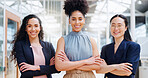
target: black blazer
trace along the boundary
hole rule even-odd
[[[55,65],[51,66],[50,65],[50,60],[54,55],[55,57],[55,51],[51,43],[45,42],[40,40],[41,46],[43,47],[42,50],[45,57],[45,65],[40,65],[40,70],[34,71],[28,70],[30,71],[21,72],[21,77],[19,78],[33,78],[33,76],[47,75],[47,78],[52,78],[51,74],[54,73],[60,73],[55,69]],[[16,42],[14,46],[15,46],[15,49],[17,61],[18,65],[23,62],[33,65],[34,65],[34,58],[32,48],[31,49],[30,45],[31,47],[30,42],[29,40],[25,41],[20,41]],[[20,66],[19,67],[20,69]]]
[[[132,74],[129,76],[118,76],[111,73],[106,73],[104,78],[108,77],[109,78],[134,78],[135,74],[136,74],[136,70],[138,66],[140,57],[140,45],[137,43],[130,41],[128,41],[124,39],[121,43],[116,51],[116,53],[114,53],[114,44],[115,44],[114,42],[107,45],[103,46],[101,53],[101,58],[103,58],[106,62],[108,65],[114,64],[127,63],[127,62],[132,64],[133,71],[132,69],[131,72],[132,70]]]

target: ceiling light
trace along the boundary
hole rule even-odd
[[[142,2],[143,1],[139,0],[137,2],[137,4],[142,4]]]

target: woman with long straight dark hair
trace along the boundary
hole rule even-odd
[[[111,27],[110,25],[111,34],[113,38],[113,42],[104,46],[103,47],[101,53],[101,58],[105,60],[108,66],[112,66],[115,68],[111,70],[107,72],[106,71],[105,78],[134,78],[138,64],[140,56],[140,45],[132,41],[128,28],[128,22],[125,16],[120,14],[116,14],[118,15],[113,16],[110,21]],[[102,67],[103,69],[103,66]]]
[[[22,24],[19,30],[15,35],[14,40],[11,42],[14,44],[13,49],[11,53],[12,60],[17,60],[17,63],[19,67],[21,73],[21,77],[19,78],[52,78],[51,74],[53,73],[57,73],[58,72],[55,68],[54,61],[55,51],[51,43],[43,41],[43,30],[41,20],[36,16],[37,15],[31,14],[23,18]]]

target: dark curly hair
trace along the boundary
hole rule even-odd
[[[72,13],[73,12],[78,10],[79,11],[83,14],[84,18],[89,9],[88,5],[86,0],[66,0],[65,3],[63,10],[64,8],[65,10],[65,14],[69,16],[70,17]]]
[[[31,14],[25,17],[24,18],[22,22],[21,26],[17,33],[14,34],[14,39],[11,43],[13,44],[13,46],[10,57],[12,61],[13,60],[16,61],[16,56],[15,47],[15,43],[19,41],[27,41],[29,39],[28,35],[26,31],[26,27],[28,23],[29,19],[35,18],[38,19],[40,26],[40,31],[38,35],[39,39],[39,40],[43,40],[43,35],[44,35],[43,31],[42,24],[41,20],[35,15],[33,14]]]
[[[124,39],[128,41],[132,41],[132,39],[128,29],[128,21],[126,17],[124,15],[120,14],[118,14],[114,15],[110,20],[110,24],[114,18],[119,17],[123,19],[126,27],[127,27],[127,29],[124,34]],[[113,36],[113,40],[114,42],[114,38]]]

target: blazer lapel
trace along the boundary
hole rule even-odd
[[[48,59],[48,55],[46,51],[46,47],[47,47],[45,43],[44,42],[40,40],[40,41],[42,48],[43,53],[45,58],[45,63],[47,66],[48,62],[47,62],[49,58]]]
[[[30,64],[34,65],[34,57],[31,45],[29,40],[28,39],[26,43],[24,43],[24,47],[23,45],[24,49],[24,52],[27,60]]]
[[[124,54],[126,51],[125,47],[126,49],[126,44],[124,39],[119,46],[117,51],[115,55],[116,60],[118,63],[122,60],[120,59],[123,59]]]

